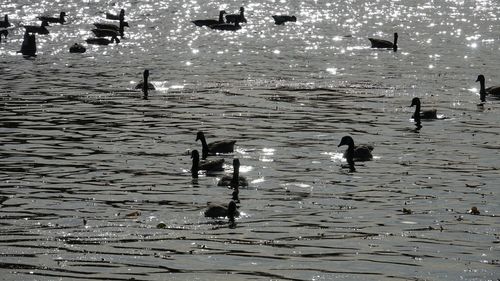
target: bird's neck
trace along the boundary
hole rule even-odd
[[[239,179],[239,169],[236,165],[236,167],[234,167],[233,176],[231,183],[231,187],[236,188],[238,187]]]
[[[207,158],[209,150],[205,137],[201,137],[200,140],[202,144],[202,159],[205,160]]]
[[[199,159],[197,159],[193,158],[193,161],[191,170],[192,174],[192,178],[198,178],[199,164]]]
[[[481,102],[485,102],[486,94],[485,86],[485,82],[484,80],[480,80],[480,98]]]

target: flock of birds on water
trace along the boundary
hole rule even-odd
[[[223,140],[207,143],[204,133],[200,131],[196,137],[196,141],[201,141],[202,147],[201,160],[198,149],[191,152],[192,164],[191,170],[192,178],[198,178],[199,172],[204,170],[207,174],[217,172],[224,171],[224,159],[207,160],[208,156],[233,153],[236,140]],[[239,187],[248,186],[248,181],[239,174],[240,160],[234,157],[233,162],[233,174],[224,176],[218,181],[218,186],[226,186],[233,190],[231,199],[228,205],[209,204],[204,214],[209,218],[228,217],[230,224],[234,224],[235,217],[239,215],[237,203],[239,203]],[[111,23],[94,23],[95,29],[91,30],[95,37],[86,39],[87,44],[107,45],[113,42],[120,43],[119,37],[124,38],[124,27],[129,27],[129,23],[125,21],[125,11],[123,8],[118,15],[106,12],[106,20],[119,21],[118,25]],[[36,18],[41,21],[40,26],[24,25],[25,30],[23,43],[19,52],[28,57],[36,56],[36,43],[35,34],[49,34],[47,27],[52,23],[65,24],[66,12],[61,12],[59,17],[41,16]],[[215,30],[236,31],[243,27],[239,24],[247,22],[244,13],[245,9],[241,6],[239,14],[227,14],[224,10],[220,11],[218,19],[211,19],[195,20],[191,22],[200,27],[207,27]],[[370,145],[355,145],[353,138],[349,136],[344,136],[337,147],[348,146],[343,156],[346,160],[348,169],[351,173],[356,171],[355,162],[371,160],[374,147]],[[415,123],[417,132],[422,128],[421,120],[438,119],[437,110],[433,109],[421,110],[421,100],[416,96],[411,102],[411,107],[416,107],[412,117]],[[486,100],[487,94],[500,99],[500,85],[486,88],[484,75],[478,75],[476,82],[480,82],[480,102],[479,107],[483,107]],[[387,40],[372,38],[368,38],[372,48],[391,49],[396,52],[398,48],[398,34],[394,33],[393,42]],[[143,73],[143,80],[134,88],[142,90],[144,99],[148,99],[149,90],[155,90],[154,85],[149,82],[149,70],[145,69]],[[272,15],[276,25],[282,25],[288,22],[296,22],[297,17],[286,15]],[[4,20],[0,22],[0,43],[2,35],[7,38],[9,28],[11,24],[8,19],[8,15],[5,15]],[[83,45],[76,43],[70,47],[70,53],[83,53],[87,50]]]

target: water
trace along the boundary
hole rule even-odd
[[[498,71],[500,3],[496,0],[468,1],[451,0],[419,1],[206,1],[46,1],[41,2],[3,0],[0,9],[14,23],[8,38],[0,43],[1,103],[0,273],[4,280],[222,280],[483,280],[497,280],[499,275],[498,186],[499,148],[498,101],[490,100],[483,109],[476,107],[479,100],[477,74],[485,74],[487,86],[500,85]],[[208,140],[237,139],[237,152],[226,157],[226,173],[231,173],[231,158],[238,157],[242,162],[241,173],[250,180],[250,187],[240,190],[240,216],[232,229],[225,219],[213,220],[202,217],[207,202],[229,202],[232,190],[215,186],[221,174],[191,180],[189,150],[202,148],[195,140],[197,130],[204,130]],[[91,36],[92,23],[104,20],[104,12],[118,13],[124,7],[130,27],[120,45],[89,46],[85,54],[69,54],[68,47]],[[53,14],[68,13],[67,25],[51,25],[49,35],[37,36],[38,57],[24,60],[16,51],[22,46],[22,24],[37,24],[36,15]],[[220,8],[235,14],[241,5],[245,6],[248,23],[237,33],[213,31],[190,24],[193,19],[217,18]],[[341,156],[346,147],[336,147],[344,135],[352,135],[356,143],[374,143],[374,160],[357,164],[357,172],[349,173]],[[443,119],[423,122],[421,131],[415,131],[409,106],[413,97],[421,97],[423,108],[436,108]],[[369,49],[368,36],[390,39],[396,30],[399,34],[399,52]],[[134,87],[146,67],[151,71],[150,79],[157,88],[146,101]],[[275,27],[271,14],[294,14],[299,21]],[[468,213],[473,206],[479,208],[480,216]]]

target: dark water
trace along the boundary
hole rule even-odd
[[[499,100],[490,100],[480,109],[476,75],[485,74],[487,86],[500,85],[498,66],[500,1],[487,1],[246,1],[242,2],[172,1],[43,1],[2,1],[0,14],[9,14],[12,24],[8,38],[0,43],[0,160],[0,280],[362,280],[497,280],[499,276],[499,179],[500,155]],[[207,202],[228,202],[232,191],[216,184],[222,174],[191,180],[189,150],[202,148],[195,140],[197,130],[204,130],[209,141],[226,138],[237,139],[237,152],[226,157],[226,172],[231,172],[231,158],[238,157],[242,163],[241,172],[251,183],[240,191],[240,216],[232,229],[225,219],[207,219],[202,215]],[[104,21],[104,12],[116,13],[123,7],[130,25],[120,45],[88,46],[86,54],[69,54],[68,47],[91,36],[92,22]],[[37,24],[36,15],[55,14],[65,10],[68,24],[51,26],[49,35],[37,36],[38,57],[24,60],[19,54],[24,24]],[[239,32],[218,32],[192,25],[190,20],[216,18],[220,8],[234,14],[244,4],[248,22]],[[357,172],[349,173],[341,156],[346,147],[336,147],[343,135],[353,135],[355,142],[375,144],[374,160],[357,164]],[[422,129],[415,131],[409,106],[413,97],[421,97],[423,108],[436,108],[441,119],[422,123]],[[367,37],[391,38],[394,31],[399,33],[399,52],[370,49]],[[134,87],[147,67],[157,88],[146,101]],[[295,14],[299,21],[275,27],[271,14]],[[481,213],[476,216],[469,212],[474,205]]]

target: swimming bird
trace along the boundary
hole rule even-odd
[[[191,22],[197,26],[209,26],[219,24],[223,24],[224,22],[224,14],[226,14],[227,13],[223,10],[222,9],[219,13],[219,19],[217,20],[211,19],[199,20],[195,20]]]
[[[153,84],[149,82],[148,81],[149,75],[149,71],[147,68],[143,73],[143,81],[139,82],[136,86],[135,89],[142,89],[143,93],[143,98],[146,99],[148,98],[148,90],[155,90],[155,88]]]
[[[60,12],[60,13],[59,17],[42,16],[36,17],[43,22],[44,21],[48,23],[58,23],[62,24],[65,22],[65,18],[66,14],[65,12]]]
[[[235,140],[225,140],[215,141],[207,144],[204,134],[201,130],[197,134],[196,141],[200,140],[202,144],[202,159],[204,160],[209,155],[214,155],[218,153],[232,153],[234,150],[234,146],[236,142]]]
[[[396,53],[398,47],[397,44],[398,37],[398,33],[394,33],[394,42],[387,41],[387,40],[371,38],[367,38],[370,40],[371,44],[371,48],[384,48],[388,49],[392,48]]]
[[[494,86],[486,88],[485,87],[485,78],[482,74],[478,76],[476,82],[480,82],[480,98],[481,102],[485,102],[486,99],[486,95],[490,95],[496,97],[496,98],[500,98],[500,86]]]
[[[26,32],[30,33],[45,34],[49,34],[49,32],[46,26],[49,26],[48,22],[44,21],[43,20],[40,26],[27,25],[23,26],[25,28]]]
[[[437,119],[437,111],[436,109],[432,109],[421,111],[421,103],[419,98],[417,97],[416,97],[412,99],[412,102],[410,106],[411,107],[415,106],[415,111],[412,116],[412,117],[417,123],[422,119],[426,119],[428,120],[433,119]]]
[[[273,15],[272,17],[274,20],[276,25],[282,25],[287,22],[296,22],[296,18],[295,16],[281,15]]]
[[[234,218],[239,216],[239,212],[237,211],[237,207],[235,202],[231,200],[227,206],[228,207],[219,204],[209,203],[207,204],[207,208],[204,213],[205,217],[215,218],[220,217],[227,217],[231,220],[234,220]]]
[[[224,159],[219,159],[211,161],[206,161],[202,163],[200,163],[200,158],[199,153],[197,150],[193,150],[191,154],[192,162],[192,166],[191,171],[193,179],[198,177],[198,171],[203,170],[204,170],[208,172],[223,171],[224,169],[223,170]]]
[[[88,44],[103,45],[108,45],[113,42],[117,43],[116,44],[120,43],[120,40],[115,36],[110,39],[112,40],[105,38],[89,38],[85,40]]]
[[[371,160],[373,157],[371,153],[374,147],[370,146],[355,146],[352,136],[344,136],[338,146],[339,147],[345,145],[349,146],[344,154],[344,158],[345,157],[349,166],[350,172],[355,172],[356,170],[354,164],[354,160],[360,161],[364,161]]]
[[[122,20],[120,21],[124,20],[125,12],[125,10],[123,9],[121,9],[119,14],[117,15],[109,13],[106,13],[106,19],[113,20]]]
[[[76,43],[75,44],[71,46],[69,50],[71,54],[72,53],[85,53],[86,51],[86,49],[83,45]]]
[[[0,28],[6,28],[11,26],[11,22],[10,24],[7,13],[4,17],[4,20],[2,21],[0,21]]]
[[[118,32],[123,39],[124,33],[124,27],[129,27],[129,23],[122,20],[120,20],[119,25],[104,23],[94,23],[94,26],[98,27],[97,28],[97,29],[108,30],[114,30]]]
[[[212,25],[209,26],[211,29],[229,31],[236,31],[242,28],[240,26],[238,21],[237,21],[233,24],[229,23],[225,23]]]
[[[225,175],[219,180],[217,185],[220,186],[229,186],[233,188],[237,188],[240,186],[244,187],[249,185],[245,177],[239,175],[239,171],[240,165],[239,159],[235,158],[234,160],[233,158],[233,174],[231,175]]]
[[[23,54],[23,56],[31,57],[35,57],[37,49],[36,44],[36,39],[35,34],[30,34],[26,31],[24,34],[24,39],[21,48],[21,50],[17,52]]]
[[[229,14],[225,16],[227,24],[228,23],[235,23],[237,22],[242,23],[246,23],[247,21],[245,17],[244,16],[244,7],[240,7],[240,14]]]

